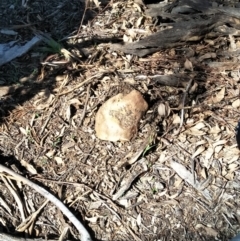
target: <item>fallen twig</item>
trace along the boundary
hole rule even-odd
[[[85,1],[85,6],[82,18],[80,24],[80,25],[77,32],[76,37],[76,38],[79,37],[80,30],[81,30],[84,18],[85,18],[86,12],[88,8],[89,1],[87,1],[89,0]]]
[[[44,131],[49,121],[54,110],[54,108],[52,107],[45,122],[43,125],[39,134],[40,134],[41,136]]]
[[[85,103],[84,107],[80,121],[79,127],[80,126],[81,126],[83,121],[86,114],[86,112],[88,101],[90,96],[90,92],[91,84],[89,84],[87,88],[87,94]]]
[[[92,79],[97,78],[101,78],[105,73],[106,72],[101,72],[97,74],[93,76],[92,76],[85,80],[81,82],[77,85],[75,86],[71,89],[64,92],[58,94],[58,96],[61,96],[69,93],[81,87],[85,84],[86,84],[92,80]]]
[[[179,128],[179,133],[181,129],[181,128],[183,124],[184,118],[184,114],[185,110],[184,112],[184,107],[187,95],[192,83],[193,79],[190,79],[190,80],[186,88],[183,98],[182,103],[181,116],[181,120]]]
[[[27,229],[28,231],[29,232],[27,233],[32,234],[34,224],[36,219],[39,214],[49,201],[50,200],[47,200],[41,205],[42,206],[38,208],[38,210],[34,212],[24,220],[23,221],[20,225],[19,224],[17,228],[16,226],[16,231],[21,232],[26,232]]]
[[[53,195],[43,188],[34,183],[26,178],[18,174],[6,167],[0,164],[0,172],[5,172],[11,175],[17,179],[18,180],[30,186],[30,187],[34,189],[42,195],[49,200],[54,204],[64,213],[77,229],[79,231],[80,235],[79,239],[82,241],[92,241],[90,235],[83,225],[81,223],[69,210],[62,202]],[[15,238],[13,239],[0,239],[0,241],[15,241],[19,241],[18,239],[16,240]]]
[[[13,196],[17,204],[21,215],[22,221],[25,220],[24,207],[22,202],[21,199],[16,191],[9,183],[9,181],[3,176],[1,176],[2,179],[6,186],[9,190]]]

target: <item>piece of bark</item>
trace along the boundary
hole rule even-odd
[[[163,17],[167,17],[171,19],[178,18],[188,18],[188,19],[196,17],[199,13],[207,15],[215,14],[219,13],[227,15],[224,17],[226,18],[227,16],[231,17],[240,18],[240,13],[239,9],[232,7],[225,7],[227,6],[219,7],[212,7],[212,4],[207,0],[180,0],[178,1],[173,3],[161,5],[162,4],[153,4],[147,5],[148,9],[145,12],[145,14],[154,17],[160,16]],[[189,10],[192,14],[187,15]]]
[[[239,69],[240,67],[240,63],[228,62],[210,62],[206,65],[212,69],[215,69],[219,71],[234,70]]]
[[[147,5],[148,9],[145,12],[145,14],[154,17],[160,16],[165,18],[166,17],[170,19],[189,19],[194,17],[193,14],[198,13],[205,13],[211,6],[208,0],[197,0],[199,1],[193,0],[180,0],[178,1],[173,3],[163,4],[153,4]],[[190,15],[186,15],[190,13],[192,14]]]
[[[211,7],[211,3],[207,0],[179,0],[177,6],[173,8],[171,12],[174,13],[189,13],[200,12],[204,13]]]
[[[226,6],[215,9],[212,9],[212,11],[220,12],[225,14],[226,15],[230,16],[231,17],[240,18],[240,13],[239,9],[232,7],[224,7]]]
[[[226,58],[239,57],[240,55],[240,49],[236,49],[238,50],[230,51],[223,51],[221,50],[217,51],[217,56],[222,56]]]
[[[150,54],[162,49],[172,47],[179,46],[189,41],[196,41],[200,40],[209,32],[213,29],[220,24],[217,17],[212,19],[199,21],[186,21],[175,23],[171,29],[166,29],[162,31],[153,34],[137,42],[129,43],[125,43],[124,45],[116,44],[111,44],[111,48],[116,51],[116,50],[121,51],[125,53],[132,54],[142,57],[148,54]]]
[[[153,17],[161,17],[167,19],[173,20],[174,22],[181,21],[187,21],[191,20],[194,16],[198,16],[200,14],[185,15],[181,14],[165,13],[166,12],[161,13],[156,9],[149,9],[145,11],[146,15]]]
[[[238,36],[238,26],[240,26],[240,11],[234,8],[226,7],[216,8],[218,7],[212,7],[208,0],[199,1],[201,0],[180,0],[168,5],[162,5],[160,4],[153,7],[146,11],[146,14],[150,14],[152,16],[159,16],[171,19],[176,22],[168,24],[173,28],[168,28],[153,34],[137,42],[121,44],[115,44],[109,45],[113,50],[135,55],[142,57],[153,53],[163,49],[177,47],[192,41],[198,41],[202,39],[207,35],[215,31],[219,34],[226,35],[230,33]],[[198,13],[194,14],[180,14],[181,11],[173,11],[173,9],[182,6],[194,9]],[[229,29],[222,32],[222,30],[216,27],[228,25],[236,29]],[[205,15],[203,20],[202,15]]]
[[[166,86],[181,87],[186,87],[187,83],[194,77],[190,74],[173,74],[169,75],[162,75],[148,76],[149,80],[150,78],[154,83]]]
[[[187,14],[196,12],[200,12],[204,13],[213,5],[208,1],[210,0],[179,0],[172,3],[161,2],[157,4],[147,4],[148,10],[144,13],[149,13],[149,12],[157,14],[157,13],[161,15],[155,15],[157,16],[161,16],[162,13]]]

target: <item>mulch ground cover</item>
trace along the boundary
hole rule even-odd
[[[210,7],[201,0],[201,8],[189,11],[192,0],[149,3],[140,1],[98,1],[58,0],[12,1],[2,0],[0,4],[0,44],[15,40],[22,44],[27,42],[35,35],[48,36],[48,41],[44,41],[22,56],[0,67],[0,154],[1,164],[52,194],[66,206],[86,228],[93,240],[133,241],[148,240],[228,240],[238,234],[240,218],[240,181],[239,150],[236,140],[236,127],[240,118],[239,82],[240,25],[239,3],[235,1],[209,1]],[[32,240],[79,240],[79,231],[54,202],[47,202],[40,192],[13,174],[8,174],[0,167],[0,240],[21,241],[20,237]],[[111,142],[98,139],[95,134],[95,116],[99,108],[106,100],[119,93],[127,93],[135,89],[141,93],[149,106],[139,126],[138,132],[130,142]]]

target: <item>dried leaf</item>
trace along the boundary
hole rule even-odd
[[[119,202],[119,204],[126,208],[130,206],[129,201],[130,200],[124,199],[120,199]]]
[[[238,160],[239,158],[239,156],[233,156],[232,158],[228,160],[228,163],[232,163]]]
[[[126,77],[124,80],[124,82],[129,83],[131,85],[135,85],[137,83],[133,77]]]
[[[212,101],[213,103],[217,103],[221,102],[224,98],[225,94],[225,87],[223,87],[213,98],[212,96]]]
[[[205,230],[207,235],[217,237],[218,233],[217,231],[210,227],[205,226],[201,224],[197,224],[195,228],[198,229],[204,229]]]
[[[141,224],[141,214],[139,213],[136,220],[138,226],[142,225]]]
[[[136,23],[136,27],[140,27],[142,23],[143,19],[142,15],[140,18],[139,17]]]
[[[236,46],[235,39],[233,35],[229,35],[229,39],[230,43],[229,50],[232,51],[236,50],[237,47]]]
[[[45,154],[48,158],[52,158],[56,151],[53,149],[49,151]]]
[[[100,2],[97,0],[93,0],[94,3],[97,8],[99,8],[101,3],[102,2]]]
[[[66,121],[68,121],[69,122],[71,118],[71,107],[69,104],[66,109],[66,111],[65,115]]]
[[[89,218],[85,217],[86,220],[92,223],[96,223],[98,219],[98,217],[91,217]]]
[[[225,147],[223,151],[223,158],[224,162],[229,164],[234,162],[238,160],[239,158],[239,152],[238,148],[234,147],[234,148],[229,147]]]
[[[36,173],[37,175],[37,172],[35,168],[30,164],[24,160],[22,158],[21,161],[22,166],[24,166],[30,173],[35,175]]]
[[[199,130],[203,128],[204,126],[205,128],[205,124],[202,122],[197,123],[195,126],[192,127]]]
[[[215,149],[215,153],[219,153],[223,148],[223,146],[217,146]]]
[[[123,37],[123,42],[129,42],[129,37],[128,36],[124,34]]]
[[[199,61],[201,62],[206,59],[215,59],[217,57],[216,53],[207,53],[199,57]]]
[[[201,145],[205,145],[207,142],[204,140],[199,140],[201,141],[197,141],[195,144],[196,148],[197,147]]]
[[[214,125],[214,127],[210,129],[209,134],[219,134],[217,133],[221,132],[221,130],[218,125],[217,123],[215,127]]]
[[[240,106],[240,99],[235,100],[232,104],[232,107],[237,108]]]
[[[229,172],[231,173],[235,171],[239,168],[239,165],[235,163],[231,163],[233,164],[228,165]]]
[[[184,64],[184,68],[188,70],[193,71],[193,67],[192,62],[187,59],[186,60]]]
[[[34,102],[34,105],[37,110],[42,110],[48,108],[49,108],[49,107],[52,103],[55,97],[53,94],[50,94],[47,99],[47,100],[44,101],[44,104],[39,104],[40,101],[42,101],[42,98],[41,98]]]
[[[196,136],[201,135],[203,135],[207,133],[204,131],[200,131],[200,129],[201,129],[206,126],[205,125],[203,122],[201,122],[197,123],[197,124],[186,131],[188,134]]]
[[[194,83],[191,88],[190,87],[189,93],[192,94],[196,92],[198,88],[198,85],[195,81]]]
[[[185,143],[187,141],[187,137],[186,133],[182,133],[178,136],[178,140],[182,143]]]
[[[76,98],[74,98],[70,100],[69,101],[70,106],[71,104],[80,106],[81,104],[81,102]]]
[[[129,29],[125,32],[132,38],[130,39],[135,40],[136,39],[136,35],[137,35],[135,31],[133,29]]]
[[[90,202],[89,208],[90,210],[93,209],[99,209],[102,204],[102,201],[98,200],[100,201],[96,201]]]
[[[205,147],[204,146],[200,146],[195,152],[192,156],[192,160],[193,159],[200,154],[205,150]]]
[[[195,136],[204,135],[207,133],[203,131],[199,131],[199,130],[194,128],[190,128],[190,129],[186,131],[187,134]]]
[[[224,175],[223,174],[224,178],[226,178],[228,180],[232,181],[234,178],[234,173],[232,172],[230,172],[228,173]]]
[[[134,2],[133,7],[137,9],[138,12],[142,12],[142,8],[141,7],[138,3]]]
[[[166,109],[165,104],[161,103],[160,103],[158,107],[158,113],[161,117],[165,117],[166,115]]]
[[[179,124],[181,121],[181,117],[180,119],[179,115],[175,114],[173,114],[173,124]]]
[[[218,145],[223,145],[227,143],[227,140],[220,140],[218,141],[214,143],[213,142],[213,147],[220,146]]]
[[[59,165],[64,165],[64,162],[61,157],[59,157],[55,156],[54,159],[57,163]]]
[[[209,147],[205,153],[204,164],[204,166],[208,168],[210,161],[208,161],[212,158],[214,151],[214,150],[210,145]]]
[[[200,173],[203,178],[206,179],[207,179],[208,175],[206,168],[201,168],[201,169]]]
[[[20,131],[23,135],[28,136],[28,127],[25,129],[21,127],[19,127]]]
[[[158,160],[159,163],[163,163],[166,159],[166,156],[164,152],[162,152],[161,151],[160,156]]]

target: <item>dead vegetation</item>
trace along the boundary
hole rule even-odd
[[[65,50],[58,52],[51,48],[44,52],[45,43],[35,48],[31,52],[0,67],[0,106],[1,118],[0,137],[1,163],[30,181],[47,190],[63,203],[87,229],[93,240],[112,240],[116,241],[135,240],[230,240],[239,230],[240,209],[239,180],[239,151],[235,138],[235,128],[240,118],[239,82],[240,16],[236,14],[239,3],[228,1],[201,1],[201,7],[196,12],[186,13],[182,6],[192,2],[186,0],[175,3],[148,5],[138,1],[68,1],[30,1],[25,3],[18,1],[0,1],[1,29],[10,29],[16,31],[17,35],[0,34],[1,43],[16,40],[24,42],[31,38],[36,32],[47,33]],[[47,202],[44,196],[25,182],[19,181],[13,173],[8,174],[1,167],[1,188],[0,193],[1,227],[0,240],[7,240],[5,233],[30,239],[42,237],[51,240],[79,240],[79,230],[58,208],[55,202]],[[115,142],[101,141],[96,137],[94,128],[96,112],[106,100],[120,93],[128,93],[135,88],[143,95],[149,106],[148,110],[141,122],[137,135],[130,142]]]

